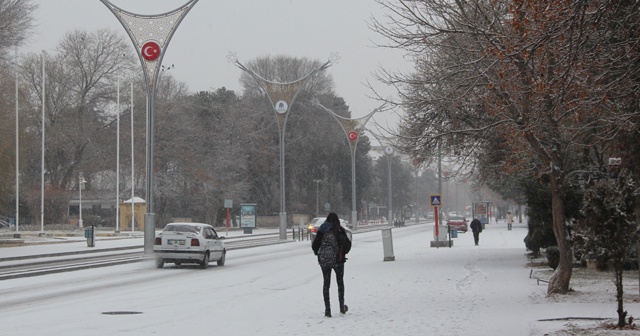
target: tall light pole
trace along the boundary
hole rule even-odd
[[[391,227],[392,224],[393,211],[392,202],[392,176],[391,172],[393,155],[394,151],[393,147],[389,146],[388,145],[385,149],[385,154],[387,154],[388,170],[388,202],[389,206],[388,213],[389,218],[388,222]]]
[[[419,203],[419,195],[418,186],[419,186],[418,182],[419,168],[420,166],[417,160],[414,160],[415,172],[415,186],[416,192],[415,213],[415,223],[417,226],[419,219],[419,208],[420,210]]]
[[[312,181],[316,183],[316,209],[315,213],[317,217],[319,213],[319,185],[321,181],[322,180],[316,179]]]
[[[280,187],[279,240],[287,240],[287,234],[285,184],[285,164],[284,139],[286,123],[290,110],[300,89],[313,75],[320,71],[325,69],[331,65],[331,59],[301,78],[293,82],[281,83],[270,81],[262,77],[239,62],[236,55],[232,53],[228,56],[229,62],[233,63],[238,67],[252,76],[260,86],[270,102],[277,119],[279,128],[280,180]]]
[[[120,182],[119,178],[120,176],[120,81],[121,80],[117,79],[117,106],[116,110],[117,114],[117,125],[116,164],[116,227],[115,231],[119,232],[119,205],[120,203],[119,198],[120,188],[119,190]]]
[[[79,175],[79,226],[81,230],[83,228],[83,224],[82,205],[82,190],[86,181],[83,176],[82,172],[80,172]]]
[[[392,173],[391,175],[392,162],[395,150],[392,144],[392,139],[383,137],[381,136],[377,136],[373,133],[372,133],[377,140],[384,149],[384,150],[388,165],[388,223],[391,227],[392,223],[393,212],[392,203]]]
[[[438,151],[437,157],[438,163],[438,173],[437,171],[438,177],[438,194],[441,195],[441,202],[444,203],[445,199],[444,200],[444,195],[442,195],[442,161],[441,150],[440,142],[438,142],[438,147],[437,145]],[[443,220],[442,216],[438,216],[438,222],[434,224],[437,226],[441,226]],[[442,207],[439,207],[440,212],[441,211]]]
[[[41,227],[41,234],[45,233],[44,232],[44,186],[45,182],[44,178],[45,172],[45,112],[45,58],[46,52],[42,49],[42,85],[41,89],[42,95],[42,110],[41,149],[41,207],[40,211],[41,215],[40,217]]]
[[[133,233],[135,225],[135,215],[134,200],[135,194],[134,189],[135,185],[134,174],[134,157],[135,159],[134,152],[134,119],[133,106],[134,108],[133,99],[133,81],[130,84],[130,108],[131,130],[131,230]]]
[[[16,172],[15,175],[15,196],[16,200],[15,207],[15,218],[16,238],[20,238],[19,231],[19,165],[19,74],[17,44],[15,47],[15,112],[15,165]]]
[[[347,137],[350,148],[351,158],[352,184],[352,206],[351,223],[354,230],[357,230],[358,225],[357,218],[356,186],[356,182],[355,155],[359,138],[359,136],[364,129],[365,125],[368,121],[376,112],[380,111],[383,107],[376,109],[362,118],[354,119],[345,118],[338,115],[315,100],[315,105],[319,107],[334,117],[334,118],[340,125]]]
[[[144,224],[144,254],[152,254],[155,235],[155,221],[153,188],[154,130],[154,104],[160,67],[163,58],[169,43],[177,28],[187,14],[199,0],[190,0],[182,6],[166,13],[155,15],[142,15],[129,12],[114,5],[109,0],[100,0],[116,17],[122,24],[133,43],[142,66],[146,84],[148,112],[147,119],[147,152],[146,156],[147,168],[146,174],[147,208]]]

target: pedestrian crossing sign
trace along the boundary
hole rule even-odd
[[[441,195],[437,194],[438,195],[430,195],[431,202],[431,206],[441,206],[442,204],[441,199]]]

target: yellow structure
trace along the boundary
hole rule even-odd
[[[132,225],[132,209],[135,222],[134,231],[144,231],[144,216],[147,210],[146,207],[146,201],[138,197],[134,197],[133,199],[126,200],[120,204],[120,217],[119,222],[121,231],[131,231]]]

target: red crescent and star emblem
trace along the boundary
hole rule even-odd
[[[353,131],[352,131],[348,133],[348,136],[349,140],[353,141],[357,139],[358,135],[357,132]]]
[[[159,44],[153,41],[147,41],[149,42],[145,42],[141,48],[141,53],[143,58],[148,61],[154,61],[158,59],[160,55],[161,51]]]

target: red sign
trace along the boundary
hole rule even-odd
[[[439,215],[438,206],[435,206],[434,209],[435,230],[436,241],[437,240],[439,239]]]
[[[352,131],[348,133],[348,136],[349,140],[353,141],[357,139],[358,136],[357,133],[358,132]]]
[[[141,53],[143,58],[148,61],[154,61],[158,59],[160,55],[161,51],[161,49],[157,42],[151,41],[147,41],[149,42],[144,43],[141,49]]]

